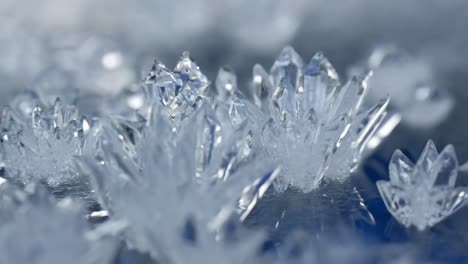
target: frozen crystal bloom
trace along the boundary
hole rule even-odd
[[[125,221],[128,227],[126,231],[126,241],[129,246],[150,254],[159,261],[174,263],[206,263],[210,262],[239,263],[247,262],[255,256],[261,240],[257,235],[242,236],[239,224],[241,215],[236,211],[245,212],[248,216],[249,209],[262,194],[277,174],[270,171],[264,162],[258,161],[249,150],[245,135],[241,130],[233,134],[234,128],[217,120],[216,112],[211,102],[202,99],[201,106],[183,120],[179,129],[175,134],[172,121],[167,117],[167,105],[158,99],[152,107],[147,120],[140,115],[136,120],[122,121],[114,125],[115,131],[106,131],[102,145],[103,161],[100,165],[94,160],[84,160],[82,169],[94,177],[93,184],[97,193],[101,194],[100,201],[104,208],[109,211],[111,218]],[[244,190],[245,195],[241,205],[237,205]]]
[[[198,106],[200,101],[207,89],[210,83],[207,78],[200,70],[197,64],[190,57],[189,52],[184,52],[173,71],[168,70],[165,65],[158,61],[155,61],[150,72],[145,80],[145,88],[150,105],[154,101],[160,101],[165,107],[171,119],[173,119],[176,125],[194,110]]]
[[[285,47],[273,65],[269,74],[260,66],[256,65],[253,70],[253,93],[255,102],[265,113],[267,122],[262,128],[260,138],[264,149],[269,157],[282,166],[282,173],[275,186],[280,190],[284,190],[289,186],[297,188],[307,192],[317,188],[323,179],[343,180],[348,177],[359,161],[360,157],[368,142],[372,137],[386,114],[386,109],[389,99],[385,98],[371,108],[362,107],[362,103],[367,92],[367,83],[372,73],[354,77],[344,85],[340,85],[339,77],[329,61],[320,52],[313,56],[309,63],[305,64],[300,56],[290,47]]]
[[[46,264],[79,263],[91,264],[110,263],[114,257],[118,245],[113,237],[121,230],[116,226],[103,226],[92,230],[86,221],[79,206],[67,197],[59,202],[52,200],[46,190],[34,188],[29,184],[24,191],[15,188],[5,182],[1,187],[0,199],[1,203],[0,208],[1,212],[2,224],[0,228],[0,263],[31,263]]]
[[[416,164],[412,163],[401,151],[397,150],[393,155],[389,165],[390,181],[378,181],[377,184],[379,191],[386,206],[390,213],[402,224],[407,227],[414,226],[420,231],[433,226],[448,217],[462,207],[466,194],[467,188],[455,187],[458,171],[458,161],[453,146],[449,145],[443,149],[441,153],[438,152],[433,142],[429,141],[425,147],[421,155]]]
[[[86,151],[91,152],[92,146],[86,147],[86,138],[91,126],[89,121],[84,117],[79,115],[75,108],[71,105],[66,105],[58,97],[53,105],[49,107],[41,103],[38,97],[33,92],[19,97],[11,107],[7,106],[3,110],[1,120],[2,133],[1,138],[1,145],[2,157],[7,177],[15,182],[27,183],[31,181],[43,181],[51,187],[57,187],[64,183],[78,183],[81,178],[74,165],[75,157],[82,155]]]
[[[351,73],[366,70],[373,70],[374,74],[372,79],[369,80],[369,84],[373,87],[369,93],[369,101],[375,102],[388,93],[392,99],[391,104],[392,112],[396,112],[407,125],[421,128],[432,127],[438,124],[444,120],[452,110],[454,104],[454,100],[447,90],[442,87],[438,87],[434,79],[434,70],[426,59],[410,55],[393,45],[386,44],[376,47],[371,53],[363,65],[355,66],[350,69]],[[430,111],[431,115],[425,114]]]

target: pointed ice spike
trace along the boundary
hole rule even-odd
[[[314,186],[319,186],[319,185],[327,173],[329,169],[331,163],[336,153],[343,143],[350,129],[349,120],[350,119],[348,115],[341,115],[336,118],[336,122],[338,127],[337,131],[340,132],[333,137],[335,138],[331,138],[330,142],[325,152],[323,161],[318,171],[317,176],[314,182]]]
[[[150,71],[144,81],[147,84],[151,84],[155,82],[156,80],[156,76],[157,68],[160,63],[158,60],[155,60]]]
[[[328,59],[324,57],[323,53],[319,52],[314,55],[309,63],[306,67],[304,74],[304,89],[298,92],[303,96],[303,109],[307,113],[309,109],[314,108],[316,112],[320,113],[327,110],[326,107],[328,107],[331,100],[334,100],[337,94],[336,90],[339,84],[339,80],[338,75]]]
[[[218,95],[220,99],[226,99],[232,95],[237,89],[237,78],[235,74],[233,69],[229,66],[224,66],[219,69],[218,74],[216,80],[216,88]]]
[[[180,89],[180,93],[188,104],[188,105],[193,106],[198,102],[200,97],[204,94],[208,87],[210,83],[205,75],[203,75],[199,68],[191,58],[188,52],[184,52],[174,70],[175,73],[182,83],[182,87]]]
[[[205,75],[203,75],[198,66],[191,58],[189,52],[185,51],[182,55],[174,70],[174,72],[179,74],[183,82],[192,81],[196,88],[200,93],[204,93],[209,84],[209,82]]]
[[[432,166],[431,171],[429,177],[432,180],[431,185],[442,185],[446,186],[455,187],[456,180],[458,173],[458,160],[453,146],[448,144],[442,151],[434,162]]]
[[[300,90],[302,86],[303,67],[304,63],[302,59],[292,47],[286,46],[281,52],[274,63],[270,70],[270,74],[272,78],[273,85],[277,85],[283,77],[288,77],[292,81],[294,81],[294,85],[296,90]]]
[[[61,99],[57,97],[54,104],[53,109],[54,123],[54,127],[64,128],[66,120],[65,119],[64,107]]]
[[[283,77],[280,81],[272,97],[273,104],[272,108],[272,113],[276,113],[276,119],[281,122],[284,122],[287,115],[292,116],[290,117],[295,117],[297,113],[296,108],[296,99],[293,87],[292,86],[287,77]]]
[[[419,158],[416,165],[417,168],[420,169],[422,174],[427,175],[430,173],[430,170],[437,158],[438,154],[437,148],[432,140],[429,140],[426,145]]]
[[[379,103],[369,110],[370,111],[365,112],[365,116],[361,123],[363,126],[356,139],[353,143],[358,147],[360,153],[364,152],[367,146],[369,141],[374,135],[377,131],[384,119],[387,113],[386,110],[391,99],[387,96],[386,98],[382,99]]]
[[[196,177],[201,177],[206,167],[211,161],[213,152],[217,142],[221,142],[221,126],[218,121],[214,115],[214,113],[208,104],[203,104],[200,110],[203,114],[198,116],[197,123],[198,130],[197,134],[196,141],[197,146],[195,155],[196,161]]]
[[[256,105],[263,110],[267,110],[267,105],[265,102],[268,98],[273,92],[273,84],[272,84],[268,74],[264,68],[261,65],[257,64],[253,67],[253,95]]]
[[[389,168],[390,180],[396,184],[411,184],[411,179],[413,172],[414,163],[407,158],[400,150],[396,150],[393,155],[391,159],[389,164]]]
[[[250,214],[258,202],[263,196],[270,187],[274,181],[280,173],[280,168],[278,168],[268,173],[260,179],[256,181],[251,185],[246,187],[244,190],[240,200],[239,199],[239,204],[244,207],[245,211],[241,214],[240,221],[244,222]]]
[[[360,76],[354,76],[339,92],[337,100],[333,103],[332,112],[338,115],[343,114],[347,114],[352,117],[356,114],[362,103],[367,91],[367,81],[371,74],[364,74]]]

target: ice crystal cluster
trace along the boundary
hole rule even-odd
[[[35,93],[31,92],[21,95],[18,99],[18,104],[13,107],[6,106],[3,110],[1,120],[2,131],[1,146],[4,167],[8,177],[13,181],[24,183],[39,181],[45,181],[50,186],[56,186],[66,183],[71,183],[79,177],[73,163],[75,157],[81,155],[85,150],[85,139],[90,129],[90,124],[84,116],[80,116],[76,108],[65,104],[58,97],[52,106],[43,103]]]
[[[325,177],[334,180],[345,180],[357,163],[368,142],[376,131],[386,114],[386,108],[389,99],[385,98],[373,107],[363,107],[364,98],[367,92],[367,80],[373,72],[364,73],[360,76],[355,76],[345,84],[341,85],[338,75],[328,60],[320,52],[313,56],[308,64],[304,63],[301,57],[291,48],[287,47],[281,53],[271,68],[269,76],[258,64],[254,69],[254,80],[256,104],[264,109],[268,121],[262,127],[260,138],[267,156],[282,166],[282,174],[277,183],[278,189],[283,190],[290,186],[307,191],[317,188]]]
[[[186,51],[173,69],[156,60],[141,82],[127,87],[114,97],[102,98],[102,102],[91,111],[74,96],[61,90],[43,88],[39,94],[32,91],[21,94],[1,113],[1,169],[0,218],[7,223],[0,227],[0,243],[10,249],[9,240],[17,236],[23,246],[1,255],[5,263],[63,263],[66,255],[78,263],[120,263],[135,252],[152,263],[341,263],[356,256],[365,243],[347,242],[339,252],[334,250],[334,243],[327,240],[307,241],[308,232],[283,237],[284,241],[272,241],[268,230],[275,230],[284,219],[287,208],[283,208],[275,228],[257,229],[248,224],[259,204],[269,207],[267,195],[287,196],[294,192],[316,201],[326,201],[334,208],[349,207],[349,218],[355,220],[364,214],[369,226],[375,226],[374,219],[350,177],[370,149],[369,145],[384,119],[389,100],[386,96],[373,106],[365,100],[372,71],[364,72],[342,84],[336,71],[322,53],[318,53],[307,63],[290,47],[285,47],[268,73],[261,65],[255,65],[249,89],[243,89],[232,68],[225,66],[219,69],[216,79],[212,83]],[[465,193],[454,187],[457,168],[457,161],[451,148],[446,149],[438,157],[433,145],[429,145],[413,170],[407,160],[395,153],[390,169],[391,183],[378,182],[379,189],[390,212],[406,226],[413,224],[422,229],[433,225],[460,207]],[[363,263],[388,260],[367,255],[358,257]],[[324,184],[343,191],[337,200],[334,193],[325,193]],[[318,218],[327,215],[325,205],[314,211]],[[433,186],[438,178],[448,179],[445,187]],[[84,117],[82,111],[98,113]],[[332,215],[343,216],[343,212],[333,211]],[[350,203],[343,202],[343,197],[349,197]],[[424,175],[432,177],[431,183]]]
[[[467,187],[455,187],[458,173],[458,161],[453,146],[449,145],[443,149],[441,153],[438,152],[433,142],[429,140],[415,165],[399,149],[394,153],[390,162],[389,168],[390,174],[390,181],[378,181],[377,185],[388,210],[399,222],[408,227],[413,226],[421,230],[431,227],[441,221],[461,208],[465,199]]]

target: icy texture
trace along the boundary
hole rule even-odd
[[[343,180],[349,176],[351,171],[359,161],[362,152],[385,116],[388,98],[384,99],[372,108],[368,109],[361,106],[368,89],[367,82],[372,73],[354,77],[344,85],[341,85],[336,71],[322,53],[315,54],[308,64],[304,64],[302,58],[290,47],[285,47],[277,59],[268,74],[259,64],[254,67],[253,86],[255,103],[265,112],[267,122],[261,129],[261,142],[268,156],[282,166],[282,173],[275,186],[280,190],[284,190],[289,186],[297,188],[307,192],[317,188],[323,179]],[[259,124],[262,120],[256,120]]]
[[[369,93],[369,100],[375,102],[388,93],[392,99],[391,105],[397,113],[401,115],[403,121],[410,126],[422,128],[432,127],[441,123],[450,113],[454,104],[453,98],[444,87],[437,87],[433,76],[435,73],[427,59],[411,56],[403,51],[392,45],[381,45],[374,49],[367,60],[364,66],[359,67],[355,67],[350,70],[353,73],[365,70],[374,70],[374,77],[368,82],[373,88]],[[430,111],[431,115],[425,114]]]
[[[84,117],[79,115],[75,107],[71,105],[64,104],[59,97],[51,107],[41,103],[38,96],[31,92],[19,96],[11,107],[7,106],[3,110],[1,120],[2,133],[1,138],[1,149],[6,176],[14,182],[27,183],[33,181],[43,181],[53,188],[65,183],[76,183],[81,177],[74,167],[75,157],[82,155],[85,150],[86,138],[91,126],[89,121]]]
[[[249,150],[249,132],[241,127],[235,129],[230,122],[219,122],[217,115],[228,115],[228,109],[221,101],[216,108],[211,101],[197,98],[200,86],[193,88],[198,82],[199,74],[191,75],[186,76],[195,76],[169,93],[153,94],[158,99],[154,101],[143,111],[147,118],[138,114],[132,119],[122,119],[109,122],[103,120],[102,148],[99,152],[103,153],[101,165],[93,159],[84,159],[83,170],[94,176],[93,184],[97,192],[101,194],[99,201],[109,213],[112,219],[126,221],[128,228],[126,232],[126,241],[129,246],[143,252],[149,252],[153,258],[161,262],[178,263],[249,263],[255,259],[262,240],[256,234],[241,236],[240,218],[245,219],[256,202],[278,173],[257,158],[253,152]],[[179,100],[186,104],[194,97],[182,95],[181,88],[196,95],[199,107],[181,120],[168,118],[167,112],[172,110],[170,101]],[[161,85],[161,75],[156,75],[154,84]],[[185,55],[181,62],[188,62],[184,66],[191,65]],[[174,130],[176,120],[180,129]],[[165,76],[173,72],[164,71]]]
[[[389,165],[390,181],[378,181],[377,186],[388,210],[400,223],[407,227],[414,226],[420,231],[433,226],[446,218],[462,207],[466,194],[467,188],[455,187],[458,171],[458,161],[453,146],[449,145],[443,149],[441,153],[438,152],[433,142],[429,141],[426,146],[416,164],[412,163],[401,151],[397,150],[393,155]]]
[[[22,191],[4,182],[0,187],[1,214],[2,224],[0,228],[0,247],[2,251],[0,258],[0,263],[16,263],[21,264],[32,263],[45,264],[80,263],[88,264],[111,263],[117,248],[117,243],[110,237],[118,234],[119,228],[115,226],[100,227],[94,230],[90,228],[81,214],[79,208],[71,199],[65,199],[57,203],[55,200],[51,199],[45,190],[27,186],[26,190]]]

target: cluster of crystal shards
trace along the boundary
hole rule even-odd
[[[85,157],[81,163],[83,173],[92,175],[91,182],[98,194],[97,198],[113,220],[119,220],[127,223],[125,241],[129,247],[144,252],[149,252],[156,260],[174,263],[185,263],[193,261],[203,263],[215,260],[226,263],[253,262],[261,245],[261,236],[254,234],[241,237],[242,229],[240,225],[278,174],[278,170],[263,159],[263,155],[256,155],[252,149],[252,131],[244,123],[231,122],[232,104],[205,96],[209,82],[192,59],[185,52],[174,70],[170,71],[161,62],[156,62],[145,81],[145,91],[144,106],[132,115],[124,114],[117,118],[101,120],[101,129],[98,153],[102,153],[99,160]],[[226,78],[220,74],[218,86],[227,86]]]
[[[367,92],[367,82],[373,73],[369,72],[352,78],[345,85],[341,85],[337,73],[328,60],[320,52],[313,56],[309,63],[305,64],[300,56],[290,47],[285,47],[271,68],[269,75],[261,66],[256,65],[253,71],[254,75],[253,80],[255,102],[264,112],[267,116],[267,121],[261,130],[261,136],[262,148],[266,151],[266,155],[282,166],[282,173],[277,182],[276,187],[282,191],[289,186],[306,191],[310,191],[318,187],[323,179],[343,180],[349,176],[351,171],[357,164],[364,149],[386,114],[386,107],[388,103],[388,98],[384,99],[375,106],[370,108],[362,107],[364,98]]]
[[[402,224],[407,227],[414,226],[421,231],[436,224],[455,212],[462,207],[465,199],[467,188],[459,187],[455,187],[458,173],[458,161],[453,146],[449,145],[443,149],[441,153],[438,152],[433,142],[429,141],[423,151],[416,164],[413,164],[402,152],[398,150],[394,153],[389,165],[390,181],[382,181],[376,182],[383,200],[390,213]]]
[[[66,104],[58,97],[52,105],[44,104],[34,92],[29,92],[18,96],[12,104],[3,109],[1,119],[1,143],[2,159],[5,172],[5,177],[15,182],[26,183],[39,181],[44,182],[51,187],[57,187],[63,184],[77,184],[81,178],[74,165],[75,158],[82,155],[86,150],[94,146],[86,146],[86,138],[91,127],[90,122],[85,117],[80,115],[74,106]]]
[[[84,161],[83,169],[93,176],[95,189],[101,194],[100,201],[109,212],[111,219],[125,221],[128,227],[125,233],[128,246],[150,254],[159,261],[175,263],[186,263],[192,261],[203,263],[215,260],[226,263],[237,263],[250,260],[243,258],[250,257],[254,258],[261,241],[259,236],[238,237],[240,218],[248,211],[248,207],[261,193],[277,174],[264,166],[262,162],[245,162],[235,153],[245,153],[242,149],[245,145],[236,141],[244,139],[230,136],[231,130],[219,124],[211,105],[203,105],[184,120],[187,124],[177,131],[173,130],[173,122],[168,118],[166,108],[160,101],[155,101],[147,120],[140,119],[140,128],[133,130],[119,130],[103,135],[105,141],[102,145],[104,156],[101,165],[93,159]],[[244,197],[244,205],[237,205],[243,190],[251,185],[253,189]],[[210,104],[207,100],[201,104]],[[128,128],[137,126],[127,125]]]
[[[210,83],[207,78],[200,70],[198,66],[190,57],[189,52],[184,52],[173,71],[168,70],[160,61],[155,61],[150,72],[145,80],[147,97],[151,101],[159,100],[161,104],[165,106],[168,111],[169,117],[177,123],[184,118],[194,109],[198,106],[202,96],[206,91]]]
[[[46,190],[34,185],[27,185],[25,189],[21,190],[7,183],[3,183],[0,187],[0,216],[2,223],[0,230],[0,243],[2,250],[0,257],[0,263],[38,263],[42,264],[81,263],[93,264],[102,263],[111,263],[119,244],[111,237],[118,234],[121,229],[117,226],[103,226],[93,229],[86,221],[79,206],[70,199],[64,199],[60,201],[56,201],[50,197]]]

